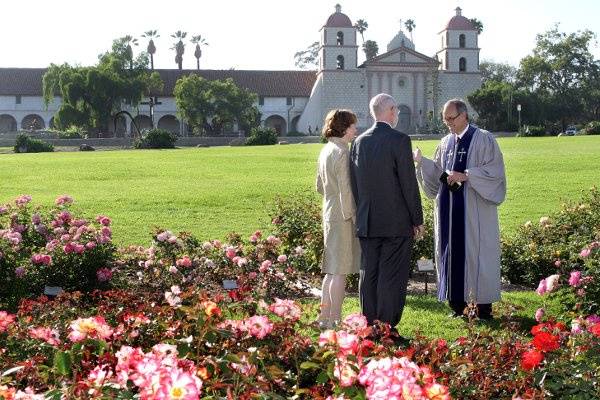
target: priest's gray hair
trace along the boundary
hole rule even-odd
[[[448,106],[452,105],[454,106],[457,113],[458,114],[459,114],[464,112],[468,121],[469,119],[468,109],[466,103],[461,99],[456,98],[450,100],[445,103],[444,108],[445,110]]]
[[[396,106],[396,102],[393,97],[385,93],[380,93],[373,97],[370,101],[369,106],[372,117],[376,119],[380,116],[387,107],[392,107]]]

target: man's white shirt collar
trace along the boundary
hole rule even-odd
[[[463,139],[462,138],[466,133],[469,128],[469,124],[467,124],[467,125],[464,130],[463,130],[461,134],[457,135],[458,140],[459,139]]]

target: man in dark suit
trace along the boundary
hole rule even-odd
[[[359,287],[362,312],[371,325],[377,320],[390,324],[392,331],[397,333],[395,327],[400,321],[405,303],[413,239],[419,237],[423,232],[423,216],[420,195],[413,162],[410,136],[394,129],[398,122],[398,106],[391,96],[382,93],[375,96],[370,102],[370,110],[376,124],[359,136],[352,144],[350,165],[352,188],[357,210],[356,214],[357,235],[360,241],[362,255]]]

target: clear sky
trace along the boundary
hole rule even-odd
[[[109,49],[113,39],[129,34],[138,37],[146,30],[157,29],[161,36],[156,42],[155,68],[175,68],[172,33],[178,30],[188,31],[188,38],[199,33],[208,40],[209,46],[204,48],[200,66],[205,69],[258,69],[277,70],[294,69],[293,54],[319,39],[319,30],[333,10],[336,1],[310,0],[265,0],[243,1],[219,0],[105,0],[101,1],[73,0],[2,0],[0,30],[0,67],[46,67],[51,63],[94,64],[98,54]],[[536,34],[549,29],[556,23],[560,23],[560,30],[569,32],[587,28],[600,35],[600,0],[505,0],[501,1],[473,0],[423,0],[409,1],[387,0],[341,0],[342,9],[352,20],[363,19],[370,23],[364,38],[377,41],[381,54],[400,27],[399,20],[413,19],[417,25],[413,33],[416,50],[432,57],[440,45],[438,33],[455,12],[457,4],[463,9],[463,15],[469,18],[475,17],[482,21],[485,29],[480,37],[481,58],[518,65],[520,59],[532,51]],[[194,46],[187,42],[183,68],[195,68]],[[140,37],[140,46],[133,49],[136,53],[146,47],[146,40]],[[600,49],[596,46],[592,51],[600,59]],[[360,50],[359,62],[365,58]]]

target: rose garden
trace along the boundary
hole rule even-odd
[[[502,235],[502,280],[521,289],[494,305],[495,321],[480,321],[473,315],[461,321],[448,321],[445,305],[436,305],[432,294],[409,295],[408,310],[398,328],[411,338],[409,346],[398,347],[385,337],[374,341],[355,299],[348,299],[342,326],[321,333],[313,324],[319,303],[310,290],[318,284],[321,249],[320,204],[314,194],[272,193],[267,210],[259,209],[269,223],[214,238],[171,228],[148,223],[143,244],[117,237],[134,223],[121,215],[117,206],[106,204],[101,215],[78,205],[87,201],[80,187],[59,179],[33,186],[29,196],[22,185],[6,186],[6,192],[18,192],[0,206],[0,399],[75,398],[118,399],[302,399],[518,399],[558,398],[585,399],[600,397],[600,191],[576,180],[580,172],[574,171],[562,179],[570,182],[570,192],[561,193],[562,202],[539,218],[524,218]],[[431,204],[424,203],[428,226],[426,238],[415,245],[414,258],[432,258]],[[302,183],[312,181],[315,155],[311,152],[300,171]],[[517,197],[522,196],[516,165],[508,162],[509,194],[513,183]],[[51,162],[40,156],[19,161],[32,166],[37,162]],[[130,208],[134,209],[139,194],[132,194]],[[195,149],[192,157],[203,157],[202,149]],[[546,194],[540,189],[537,199],[542,202]],[[256,169],[251,174],[274,174]],[[167,151],[189,156],[180,149]],[[501,145],[512,141],[540,139],[507,139]],[[429,318],[438,327],[430,331]],[[133,154],[126,151],[103,154]]]

